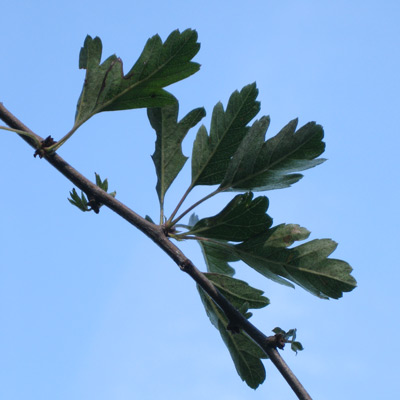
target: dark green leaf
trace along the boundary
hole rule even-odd
[[[238,261],[239,259],[225,241],[212,242],[201,240],[196,241],[200,246],[205,260],[208,272],[224,274],[224,275],[233,276],[235,273],[235,271],[227,262]],[[195,225],[199,220],[197,215],[193,213],[189,220],[189,226],[191,227]]]
[[[207,130],[203,125],[199,130],[193,147],[192,162],[192,186],[201,185],[211,185],[220,184],[225,175],[230,160],[248,131],[247,125],[259,111],[261,105],[256,100],[258,93],[255,83],[243,88],[240,92],[236,91],[230,97],[226,111],[224,111],[222,104],[218,103],[214,108],[212,118],[210,132],[210,136],[208,136]]]
[[[302,175],[296,172],[311,168],[325,161],[324,159],[316,159],[324,150],[325,146],[323,140],[323,128],[312,121],[296,131],[297,119],[292,121],[287,125],[274,137],[264,142],[265,135],[270,122],[269,117],[263,117],[254,123],[231,160],[225,176],[220,186],[223,190],[242,191],[252,190],[261,191],[287,187],[301,179]]]
[[[175,98],[163,88],[173,83],[188,77],[198,71],[200,65],[191,61],[200,48],[195,31],[188,29],[181,33],[177,30],[171,33],[164,44],[157,34],[148,40],[140,57],[128,73],[124,76],[121,59],[113,55],[108,58],[101,64],[102,46],[101,40],[97,37],[93,39],[88,35],[80,52],[79,64],[80,68],[86,69],[85,81],[81,95],[78,102],[75,120],[75,127],[80,125],[95,114],[104,111],[122,110],[149,107],[161,107],[175,102]]]
[[[146,215],[145,218],[146,220],[154,224],[154,222],[150,216]]]
[[[198,123],[206,114],[204,108],[197,108],[189,113],[179,122],[177,122],[179,106],[178,101],[171,105],[161,108],[149,108],[147,111],[150,122],[157,135],[156,148],[152,158],[155,165],[158,179],[156,188],[160,202],[163,205],[165,193],[184,165],[187,159],[182,152],[182,142],[188,131]]]
[[[225,241],[242,241],[260,233],[265,232],[272,225],[272,220],[266,213],[268,206],[268,198],[263,196],[253,200],[253,194],[250,192],[242,195],[238,195],[232,200],[228,204],[220,213],[213,217],[202,219],[193,226],[188,233],[197,236],[208,238],[217,239]]]
[[[267,277],[280,283],[287,284],[292,281],[317,296],[324,298],[340,298],[344,292],[352,291],[356,285],[356,281],[351,275],[352,268],[345,262],[340,260],[327,258],[336,248],[337,244],[330,239],[314,240],[296,247],[288,249],[285,245],[290,245],[295,240],[304,240],[309,233],[295,225],[279,225],[265,234],[261,234],[235,246],[236,253],[242,260],[257,271]]]
[[[212,282],[223,295],[223,296],[227,298],[235,308],[240,309],[245,303],[247,307],[242,311],[245,312],[250,308],[256,309],[266,307],[269,303],[268,298],[262,296],[264,292],[258,289],[253,288],[245,282],[225,275],[210,273],[206,273],[207,278]]]
[[[221,245],[214,242],[210,242],[199,240],[197,241],[200,246],[209,272],[218,273],[230,276],[234,276],[235,270],[227,263],[230,262],[238,261],[239,257],[228,247],[224,246],[225,242],[221,242]]]
[[[265,379],[265,370],[261,360],[267,357],[263,351],[243,332],[235,334],[227,330],[228,321],[226,317],[220,309],[198,285],[199,293],[207,314],[211,322],[219,331],[229,351],[239,376],[253,389],[257,388]]]
[[[242,333],[238,334],[233,334],[222,327],[219,330],[222,337],[229,351],[238,374],[243,381],[245,381],[247,385],[253,389],[255,389],[265,381],[265,369],[260,359],[267,358],[265,354],[259,348],[248,336]]]
[[[276,334],[280,334],[284,336],[287,333],[279,327],[275,327],[272,331]]]

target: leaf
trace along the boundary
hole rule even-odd
[[[268,245],[272,247],[288,247],[292,245],[295,241],[299,241],[307,239],[311,233],[307,229],[296,224],[281,224],[271,229],[270,234],[268,238]]]
[[[150,216],[146,215],[145,214],[145,219],[149,222],[150,222],[154,224],[154,222],[152,218]]]
[[[311,168],[322,163],[326,159],[315,159],[326,149],[323,140],[323,128],[314,122],[310,122],[296,131],[297,119],[290,122],[274,137],[264,142],[265,135],[270,123],[269,117],[263,117],[254,123],[230,161],[226,174],[220,186],[223,190],[240,191],[245,191],[249,190],[260,191],[283,188],[287,187],[301,179],[303,175],[296,172]]]
[[[247,311],[250,308],[258,309],[267,306],[269,303],[269,299],[263,296],[263,291],[252,287],[246,282],[224,275],[213,273],[204,273],[207,277],[217,288],[231,303],[235,308],[240,309],[246,303],[246,307],[243,309],[243,313]]]
[[[317,296],[323,298],[341,298],[344,292],[348,292],[354,289],[357,281],[350,275],[352,269],[345,261],[327,258],[336,248],[337,244],[330,239],[314,240],[296,247],[288,249],[285,245],[290,245],[295,240],[304,240],[308,235],[308,231],[295,225],[279,225],[268,232],[249,239],[244,242],[234,246],[237,255],[247,264],[263,275],[280,283],[291,285],[288,281],[295,283]]]
[[[242,333],[238,334],[233,334],[222,327],[219,330],[222,338],[229,351],[238,374],[242,380],[246,382],[247,385],[253,389],[255,389],[265,381],[265,369],[261,360],[267,358],[267,357],[257,345],[246,335]]]
[[[171,33],[164,44],[157,34],[148,40],[140,57],[128,73],[124,75],[121,59],[113,55],[100,64],[102,52],[102,44],[100,38],[87,36],[80,53],[79,62],[79,68],[87,70],[84,84],[77,106],[74,127],[79,126],[84,122],[97,113],[104,111],[124,110],[129,109],[151,107],[161,107],[176,102],[175,98],[162,88],[183,79],[199,71],[200,65],[190,61],[198,52],[200,45],[197,41],[197,32],[189,29],[181,33],[177,30]]]
[[[256,100],[258,93],[255,82],[244,87],[240,92],[236,91],[232,94],[229,101],[225,112],[223,106],[220,102],[215,106],[213,111],[210,132],[210,136],[208,136],[207,130],[204,125],[200,127],[193,146],[192,161],[192,187],[199,185],[211,185],[220,184],[225,175],[229,162],[248,130],[247,125],[259,111],[260,107],[260,103]]]
[[[148,108],[147,112],[151,125],[156,132],[157,136],[156,143],[156,148],[152,158],[155,165],[158,179],[156,188],[161,205],[164,203],[164,196],[169,187],[184,165],[187,159],[182,152],[182,142],[188,131],[198,123],[206,114],[204,108],[198,108],[191,111],[179,122],[177,122],[179,106],[178,101],[171,105],[161,108]]]
[[[272,219],[266,214],[269,205],[268,198],[264,196],[258,197],[253,200],[253,193],[249,192],[241,195],[238,195],[228,203],[228,204],[220,213],[213,217],[202,219],[195,224],[187,233],[202,237],[222,240],[227,241],[234,241],[239,242],[247,239],[262,232],[266,232],[272,223]]]
[[[90,211],[86,197],[82,191],[81,194],[81,198],[78,194],[75,189],[74,187],[70,193],[71,199],[69,197],[68,200],[70,203],[78,208],[83,212]]]
[[[219,331],[223,340],[229,351],[237,371],[239,375],[251,388],[256,389],[265,379],[265,369],[262,363],[261,359],[267,358],[266,354],[243,332],[235,334],[227,330],[228,321],[225,315],[220,309],[201,288],[197,286],[199,293],[207,314],[211,322]]]
[[[81,194],[80,198],[74,187],[70,193],[71,199],[67,198],[69,202],[83,211],[89,211],[94,210],[97,214],[102,204],[98,203],[95,199],[88,200],[85,195],[81,190]],[[106,192],[107,192],[108,188],[108,182],[107,177],[103,182],[99,174],[95,173],[96,185]],[[108,194],[115,198],[116,195],[116,190]]]
[[[286,333],[287,332],[283,330],[279,327],[275,327],[272,331],[276,334],[279,334],[284,336]]]
[[[295,352],[297,356],[297,352],[300,351],[304,350],[304,349],[301,343],[295,340],[296,338],[296,334],[297,330],[295,329],[291,329],[287,332],[278,327],[277,327],[273,329],[273,333],[282,335],[285,342],[291,344],[291,350]]]
[[[205,260],[208,272],[224,274],[225,275],[232,276],[235,274],[235,270],[227,263],[233,261],[238,261],[239,259],[236,255],[231,248],[226,246],[227,243],[223,241],[219,241],[220,243],[204,241],[205,240],[198,240],[197,242],[200,246]],[[198,216],[193,213],[189,220],[189,226],[191,227],[196,224],[199,220]]]
[[[301,343],[297,341],[293,341],[291,344],[291,350],[295,352],[297,354],[298,351],[300,351],[304,350],[304,348]]]
[[[108,182],[107,177],[103,182],[101,179],[100,174],[99,176],[96,172],[95,175],[96,181],[96,185],[102,189],[107,192],[108,190]]]
[[[211,242],[201,241],[199,240],[197,241],[200,246],[207,266],[207,270],[210,272],[218,273],[230,276],[232,276],[235,274],[235,270],[227,263],[240,260],[239,259],[234,252],[230,249],[221,245]]]

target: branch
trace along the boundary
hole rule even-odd
[[[76,186],[88,195],[109,208],[141,231],[152,240],[173,259],[175,263],[195,281],[213,300],[219,306],[229,319],[232,327],[239,328],[246,332],[264,351],[280,372],[300,400],[311,400],[310,396],[298,380],[275,348],[283,346],[279,341],[279,336],[267,337],[238,311],[195,266],[168,238],[162,226],[154,224],[146,220],[115,198],[110,195],[87,179],[55,153],[51,155],[44,153],[43,157]],[[42,142],[44,139],[30,130],[0,103],[0,118],[11,128],[29,133],[29,136],[21,134],[21,138],[36,149],[35,142]]]

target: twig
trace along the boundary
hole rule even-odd
[[[238,311],[195,266],[167,237],[162,226],[156,225],[146,220],[115,198],[91,182],[55,153],[49,155],[44,153],[43,157],[77,187],[100,203],[105,205],[141,231],[152,240],[171,257],[180,268],[194,279],[199,286],[204,290],[223,311],[234,326],[242,329],[262,348],[280,372],[300,400],[311,400],[310,396],[284,361],[276,349],[278,345],[276,336],[267,337]],[[33,135],[40,142],[44,141],[41,137],[30,130],[0,103],[0,118],[10,127]],[[35,148],[35,141],[26,135],[19,135],[30,145]]]

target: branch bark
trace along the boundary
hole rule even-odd
[[[104,191],[82,175],[57,154],[50,155],[44,154],[43,158],[60,172],[76,186],[88,195],[109,208],[138,229],[151,239],[185,272],[207,293],[226,315],[232,325],[243,330],[260,346],[282,375],[300,400],[311,400],[310,396],[282,358],[276,348],[278,345],[276,336],[267,336],[246,319],[215,287],[207,278],[168,238],[162,226],[156,225],[143,218],[121,202]],[[31,133],[41,143],[44,139],[30,130],[0,103],[0,118],[11,128]],[[34,148],[36,148],[33,140],[26,136],[18,135]]]

